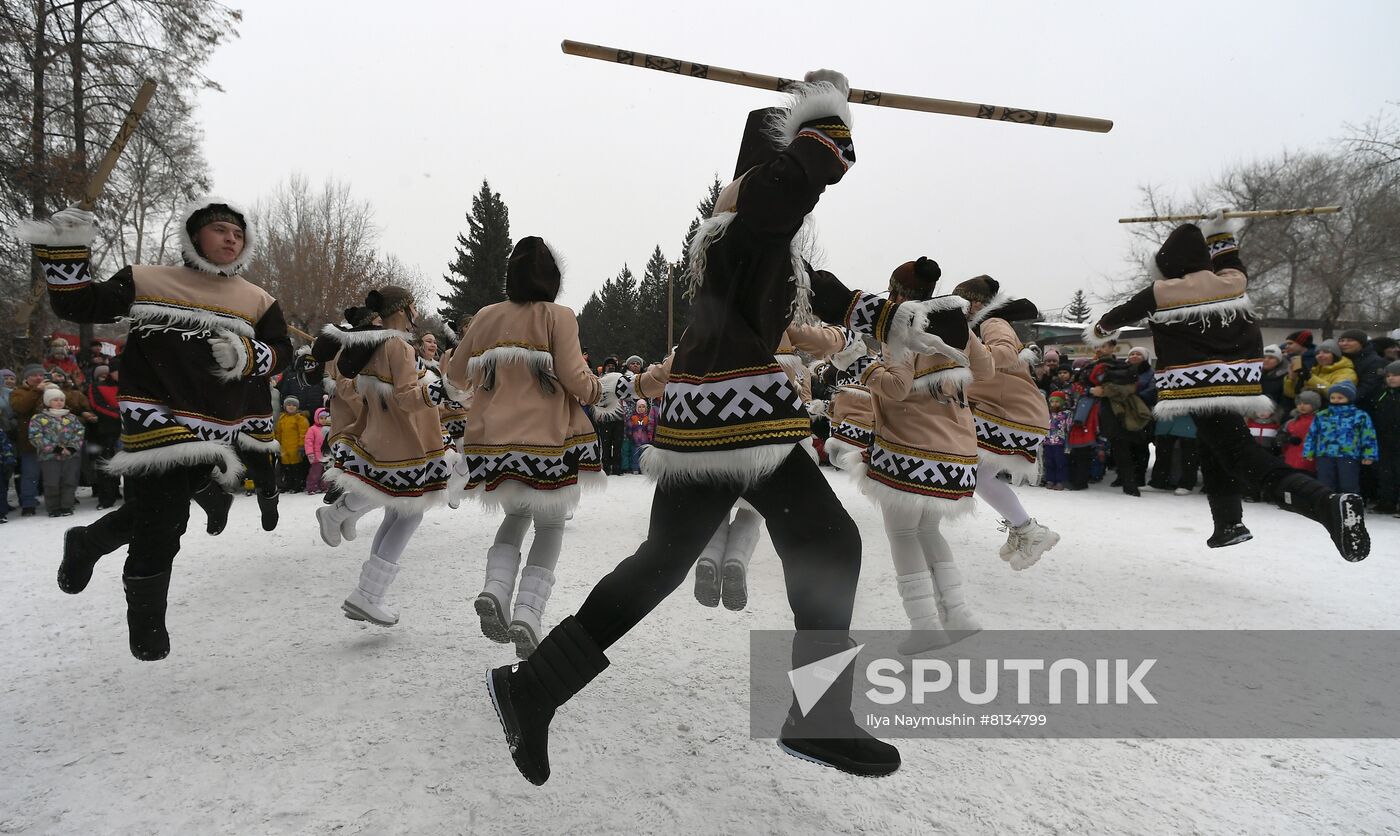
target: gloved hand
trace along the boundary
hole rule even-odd
[[[829,83],[844,96],[849,96],[850,86],[846,76],[838,71],[823,69],[807,72],[803,80],[810,83],[825,82]]]
[[[88,210],[81,209],[78,205],[74,204],[56,212],[51,218],[52,222],[60,226],[69,227],[95,226],[96,220],[95,214]]]
[[[870,353],[862,337],[857,336],[852,345],[834,353],[831,357],[831,364],[838,369],[847,370],[857,359]]]
[[[38,246],[90,246],[96,237],[95,215],[90,211],[81,209],[74,205],[60,210],[49,218],[41,220],[24,220],[16,225],[12,233],[25,243]]]
[[[810,416],[814,418],[822,417],[829,418],[828,403],[826,400],[813,400],[808,403],[808,411]]]
[[[1217,234],[1226,233],[1233,235],[1237,234],[1243,226],[1243,221],[1239,219],[1228,219],[1224,217],[1224,213],[1231,210],[1221,208],[1216,210],[1207,218],[1199,222],[1198,226],[1204,236],[1208,239]]]
[[[237,375],[243,365],[242,348],[241,341],[234,333],[224,330],[219,330],[209,341],[211,351],[217,367],[218,376],[226,378]]]

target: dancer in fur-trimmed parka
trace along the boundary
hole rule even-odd
[[[1176,228],[1148,263],[1159,279],[1085,329],[1084,340],[1094,346],[1115,338],[1119,329],[1146,317],[1158,355],[1154,380],[1158,394],[1154,414],[1165,419],[1189,413],[1195,421],[1203,475],[1215,529],[1207,544],[1214,548],[1245,542],[1253,537],[1242,521],[1242,494],[1246,483],[1271,501],[1324,525],[1342,557],[1353,562],[1369,555],[1370,543],[1364,520],[1364,502],[1358,494],[1334,493],[1305,473],[1293,469],[1252,441],[1245,424],[1245,417],[1274,408],[1262,391],[1262,338],[1247,293],[1247,277],[1236,238],[1237,222],[1225,219],[1221,210],[1199,226],[1187,223]]]
[[[164,618],[172,567],[188,520],[190,500],[216,469],[226,486],[236,484],[241,471],[236,440],[250,421],[263,417],[249,409],[251,388],[268,386],[268,378],[287,365],[292,354],[285,323],[277,300],[239,275],[253,254],[255,240],[248,215],[224,199],[209,197],[190,204],[180,223],[183,266],[130,265],[106,281],[95,282],[90,272],[90,248],[96,234],[94,215],[73,206],[45,221],[27,222],[18,231],[43,267],[54,312],[72,322],[109,323],[125,317],[131,323],[124,350],[118,395],[122,450],[109,459],[108,471],[127,477],[127,502],[88,526],[67,530],[58,582],[64,592],[79,593],[87,586],[97,559],[124,544],[130,544],[123,572],[132,655],[141,660],[163,659],[170,649]]]
[[[458,456],[443,444],[437,408],[444,398],[442,384],[420,378],[410,334],[416,315],[412,296],[405,288],[390,286],[369,293],[365,305],[379,315],[384,328],[339,336],[345,344],[335,362],[344,379],[336,388],[350,384],[365,400],[356,420],[342,432],[331,446],[331,467],[325,478],[345,492],[332,504],[316,510],[322,539],[332,547],[341,543],[345,521],[373,507],[383,506],[384,514],[356,588],[341,605],[346,617],[388,627],[397,623],[399,615],[385,604],[386,591],[399,572],[401,556],[426,511],[443,502],[449,474]]]
[[[387,338],[375,312],[363,305],[346,308],[344,312],[345,325],[327,324],[312,343],[311,355],[319,365],[321,383],[329,398],[330,423],[327,434],[327,445],[332,450],[348,429],[359,422],[365,403],[363,395],[356,390],[352,378],[346,378],[340,373],[337,362],[343,350],[350,347],[375,346]],[[341,519],[338,527],[340,540],[349,541],[356,539],[358,520],[376,506],[370,505]],[[336,465],[332,456],[325,463],[323,478],[328,487],[324,501],[328,506],[339,500],[345,491],[331,481],[329,473]],[[328,531],[330,545],[338,545],[334,531]]]
[[[496,642],[513,642],[521,659],[530,656],[542,634],[541,620],[553,587],[566,517],[577,507],[583,487],[600,488],[604,485],[598,439],[580,403],[594,405],[598,410],[620,413],[621,403],[586,366],[579,341],[577,320],[572,310],[555,302],[562,280],[559,260],[542,238],[531,236],[519,241],[509,257],[506,276],[507,300],[479,310],[444,368],[449,393],[460,400],[472,388],[470,417],[463,436],[463,457],[454,480],[464,479],[467,494],[489,509],[501,508],[506,515],[487,554],[484,586],[474,603],[484,635]],[[522,544],[533,523],[534,537],[524,568],[520,568]],[[614,372],[609,381],[614,385],[622,376]]]
[[[1060,536],[1028,515],[1011,485],[995,478],[1001,472],[1029,482],[1037,476],[1041,446],[1049,428],[1048,404],[1043,394],[1030,375],[1027,355],[1010,321],[1037,320],[1040,313],[1034,304],[1002,292],[996,280],[984,275],[960,283],[952,292],[969,301],[969,324],[995,360],[996,374],[989,380],[973,382],[966,391],[977,432],[979,460],[976,494],[1001,515],[1009,537],[1000,549],[1000,556],[1015,570],[1022,570],[1034,564],[1059,541]]]
[[[981,629],[963,595],[961,574],[940,528],[942,520],[971,512],[978,478],[978,439],[963,390],[975,382],[990,380],[994,374],[994,359],[980,341],[968,332],[965,349],[913,354],[895,345],[887,345],[880,361],[867,366],[860,379],[873,397],[875,427],[867,462],[857,466],[854,473],[862,491],[880,507],[897,575],[898,589],[910,623],[911,634],[898,646],[901,653],[911,654],[949,644]],[[941,270],[933,260],[922,258],[898,266],[890,278],[890,300],[927,300],[961,317],[968,303],[958,296],[932,297]]]
[[[720,193],[713,214],[695,233],[690,248],[692,315],[672,362],[654,441],[643,456],[642,472],[657,481],[646,541],[594,587],[575,616],[564,619],[523,663],[490,671],[487,685],[517,767],[534,784],[548,780],[547,730],[555,712],[610,664],[604,653],[682,583],[721,519],[741,496],[763,515],[782,562],[797,633],[793,648],[794,668],[825,659],[850,648],[848,632],[860,564],[859,531],[800,442],[810,435],[810,420],[794,386],[773,357],[789,324],[813,316],[913,350],[931,350],[951,339],[960,350],[969,331],[959,311],[955,331],[940,313],[915,303],[897,306],[873,294],[848,290],[832,274],[808,270],[793,246],[805,219],[827,187],[840,181],[854,161],[845,77],[824,71],[792,86],[796,98],[785,112],[752,115],[734,181]],[[778,740],[786,752],[861,775],[887,775],[899,767],[898,751],[863,732],[850,715],[851,665],[805,713],[794,703]]]

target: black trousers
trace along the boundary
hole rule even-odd
[[[619,420],[612,421],[601,421],[596,424],[600,445],[600,453],[601,463],[605,473],[609,475],[617,475],[621,470],[621,457],[623,422]]]
[[[721,520],[741,496],[763,516],[783,566],[789,604],[798,630],[848,630],[861,563],[861,543],[858,529],[807,452],[796,447],[780,467],[750,489],[694,483],[655,489],[646,541],[594,587],[577,614],[577,619],[604,650],[635,626],[685,580]]]
[[[1159,434],[1156,438],[1156,459],[1153,465],[1151,477],[1151,484],[1156,487],[1194,489],[1196,482],[1197,471],[1199,468],[1196,439]],[[1179,469],[1179,479],[1174,482],[1171,477],[1174,455],[1179,451],[1180,456]]]
[[[1089,484],[1095,450],[1094,446],[1084,446],[1069,449],[1070,484],[1073,489],[1080,490],[1087,489]]]
[[[116,452],[120,429],[119,425],[108,429],[100,422],[95,432],[90,432],[89,437],[99,445],[100,450],[96,456],[93,479],[95,492],[99,504],[105,506],[115,505],[120,491],[120,477],[108,473],[105,468],[106,463]]]
[[[1240,496],[1248,489],[1259,490],[1263,498],[1272,502],[1279,501],[1274,487],[1286,475],[1297,472],[1258,444],[1249,433],[1243,417],[1232,413],[1206,413],[1193,415],[1196,425],[1204,492],[1209,495]]]
[[[107,554],[125,545],[129,546],[123,576],[146,577],[168,571],[172,565],[188,522],[190,502],[196,490],[206,483],[211,469],[208,463],[176,467],[159,473],[126,476],[127,498],[124,504],[85,528],[84,537],[89,547],[100,554]]]

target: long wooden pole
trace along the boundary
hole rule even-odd
[[[1243,218],[1271,218],[1328,214],[1341,212],[1342,206],[1333,206],[1311,207],[1287,209],[1227,211],[1222,214],[1225,219]],[[1149,216],[1118,219],[1118,223],[1179,222],[1204,220],[1213,216],[1204,214],[1189,214],[1185,215]]]
[[[84,196],[79,204],[80,208],[91,211],[100,197],[114,169],[119,158],[130,138],[134,133],[157,87],[157,83],[151,79],[146,79],[140,88],[127,116],[100,163],[88,181]]]
[[[1103,133],[1110,131],[1114,125],[1111,120],[1034,110],[857,89],[851,89],[848,100],[854,103],[1007,122]],[[564,39],[561,49],[567,54],[692,77],[767,90],[786,91],[796,80],[680,60]]]

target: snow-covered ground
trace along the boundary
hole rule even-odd
[[[486,668],[511,661],[511,648],[482,638],[470,607],[496,520],[470,507],[428,515],[391,594],[402,622],[387,630],[345,620],[338,606],[355,581],[377,514],[361,523],[361,539],[334,551],[320,543],[311,522],[317,497],[287,496],[279,530],[262,533],[252,499],[237,499],[228,531],[209,539],[197,508],[176,568],[169,618],[174,653],[162,663],[139,663],[128,655],[118,554],[101,562],[89,590],[73,598],[54,583],[64,520],[14,518],[0,532],[6,577],[0,589],[6,639],[0,669],[0,833],[380,833],[853,832],[879,834],[947,832],[1400,832],[1400,741],[904,740],[902,770],[888,779],[859,779],[801,762],[747,736],[747,630],[789,626],[778,561],[765,537],[753,561],[750,610],[739,614],[699,607],[686,584],[609,653],[614,665],[556,717],[551,733],[552,780],[539,789],[522,780],[511,763],[482,681]],[[1204,498],[1148,493],[1136,501],[1101,486],[1085,495],[1022,488],[1030,511],[1065,534],[1059,547],[1032,570],[1014,574],[995,554],[1002,537],[989,510],[951,527],[949,536],[969,579],[971,600],[988,628],[1400,628],[1400,519],[1373,520],[1373,557],[1356,565],[1340,560],[1319,526],[1273,508],[1246,506],[1255,541],[1226,550],[1208,551],[1209,518]],[[651,488],[633,475],[612,480],[606,495],[588,496],[568,529],[548,624],[576,610],[592,584],[641,541]],[[839,474],[828,472],[866,535],[855,626],[896,629],[906,627],[878,515]],[[96,516],[86,499],[76,523]]]

